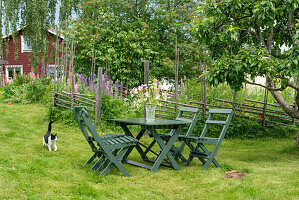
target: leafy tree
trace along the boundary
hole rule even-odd
[[[227,81],[232,88],[239,89],[242,87],[242,83],[249,83],[257,85],[253,80],[257,76],[266,76],[266,86],[259,85],[268,89],[285,112],[294,118],[299,119],[299,85],[292,79],[299,73],[299,49],[298,44],[299,36],[298,23],[299,11],[298,7],[299,5],[298,0],[259,0],[255,1],[249,0],[208,0],[198,7],[197,14],[193,22],[192,28],[200,44],[205,45],[210,55],[213,66],[207,73],[209,82],[215,85]],[[292,104],[288,104],[280,92],[288,87],[290,87],[297,91],[296,102],[297,108],[294,108]]]
[[[97,65],[105,68],[107,62],[110,66],[112,79],[120,79],[124,81],[129,81],[130,85],[140,84],[143,80],[143,60],[150,60],[151,75],[157,77],[174,77],[175,42],[177,36],[178,46],[180,50],[180,72],[181,76],[195,73],[194,67],[199,63],[200,57],[198,54],[200,49],[193,40],[190,33],[190,23],[195,11],[196,2],[191,0],[177,1],[179,0],[169,0],[165,1],[159,0],[110,0],[92,1],[88,0],[83,2],[80,7],[81,13],[79,18],[73,22],[72,29],[68,38],[71,38],[74,30],[76,37],[76,55],[75,60],[77,71],[84,72],[90,72],[90,68],[92,57],[93,41],[95,37],[95,52]]]

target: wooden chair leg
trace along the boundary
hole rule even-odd
[[[208,169],[208,168],[212,161],[213,163],[216,167],[221,167],[221,166],[215,159],[215,157],[219,147],[219,145],[215,145],[214,150],[213,148],[212,152],[208,151],[208,150],[203,144],[199,144],[198,147],[200,147],[203,151],[205,153],[209,156],[207,156],[207,160],[204,164],[203,162],[204,165],[202,169],[204,170]]]
[[[98,169],[98,167],[105,161],[105,157],[106,156],[102,155],[97,162],[93,165],[91,169],[94,170]]]
[[[98,157],[98,153],[94,153],[86,162],[85,165],[88,164],[90,164],[94,159]]]
[[[107,167],[105,168],[101,174],[101,175],[105,175],[109,172],[113,165],[117,167],[125,176],[130,177],[130,175],[125,169],[122,165],[122,163],[120,162],[125,154],[128,150],[128,147],[124,148],[116,155],[117,156],[110,157],[110,161],[111,161]]]
[[[105,159],[101,164],[96,171],[100,172],[101,171],[105,169],[108,165],[109,163],[109,159],[105,157],[104,159]]]
[[[189,156],[184,165],[185,166],[189,166],[192,161],[194,157],[190,155]]]

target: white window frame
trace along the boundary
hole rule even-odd
[[[28,52],[32,52],[32,49],[25,49],[25,40],[23,35],[21,35],[21,53]]]
[[[15,68],[20,68],[20,73],[23,74],[23,65],[5,65],[5,78],[7,82],[11,81],[9,79],[9,74],[8,69],[10,68],[14,68],[14,72],[15,72]]]

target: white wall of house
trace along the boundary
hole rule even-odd
[[[256,78],[255,76],[254,83],[264,85],[265,87],[266,83],[266,77],[262,76],[257,76]],[[257,88],[260,88],[260,86],[250,84],[246,84],[246,88],[248,88],[249,92],[255,92]]]

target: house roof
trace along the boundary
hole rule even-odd
[[[54,34],[52,35],[57,35],[57,31],[53,29],[49,28],[47,28],[49,33]],[[7,35],[3,35],[2,39],[6,38],[12,35],[12,32],[11,32]],[[24,28],[25,27],[21,27],[16,30],[18,32]],[[64,39],[64,36],[61,34],[59,34],[59,37],[62,39]]]

